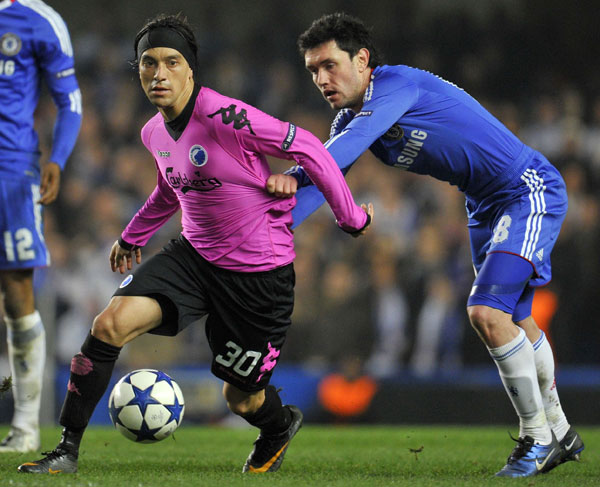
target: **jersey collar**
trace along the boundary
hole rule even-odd
[[[15,0],[0,0],[0,10],[2,10],[9,7],[14,3],[17,1]]]

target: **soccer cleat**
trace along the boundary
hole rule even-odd
[[[535,442],[531,436],[527,436],[515,440],[517,444],[511,453],[507,460],[507,464],[495,475],[499,477],[527,477],[532,476],[549,471],[556,465],[560,458],[561,454],[561,447],[552,432],[552,442],[548,445],[541,445]]]
[[[278,435],[273,436],[260,434],[254,443],[254,447],[247,460],[243,468],[243,472],[259,473],[272,472],[277,471],[281,465],[285,454],[290,442],[302,425],[303,419],[302,413],[296,406],[290,405],[286,405],[291,414],[291,421],[290,425],[286,431]]]
[[[39,429],[34,432],[28,432],[12,427],[8,434],[0,443],[0,453],[9,452],[32,452],[38,450],[40,447]]]
[[[564,438],[559,443],[561,449],[559,458],[557,462],[555,462],[552,468],[568,461],[579,461],[581,451],[586,447],[578,433],[572,428],[569,429]]]
[[[579,461],[581,452],[585,447],[584,443],[579,435],[573,428],[569,428],[568,432],[560,443],[561,448],[561,452],[560,463],[563,463],[567,461]]]
[[[37,461],[24,463],[18,467],[18,471],[24,473],[46,474],[75,473],[77,472],[77,463],[78,459],[77,455],[64,448],[63,449],[60,444],[56,449],[50,452],[42,452],[45,457]]]

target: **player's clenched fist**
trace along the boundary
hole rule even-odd
[[[269,176],[266,187],[268,192],[275,195],[276,197],[285,198],[290,198],[296,194],[297,190],[297,180],[292,176],[284,174],[276,174]]]

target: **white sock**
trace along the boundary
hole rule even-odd
[[[520,419],[520,428],[519,437],[530,436],[538,443],[545,445],[552,443],[552,433],[547,421],[537,380],[537,374],[534,361],[534,352],[532,344],[527,338],[524,331],[520,328],[518,336],[506,344],[496,348],[488,348],[489,351],[497,366],[506,391]]]
[[[14,411],[12,426],[28,432],[36,432],[39,427],[39,413],[46,352],[45,331],[39,313],[36,311],[32,314],[16,319],[4,318],[7,325],[8,352],[13,384]]]
[[[542,330],[541,335],[533,345],[538,381],[547,420],[558,441],[563,439],[570,427],[566,417],[562,409],[556,386],[554,373],[555,367],[553,352],[544,332]]]
[[[418,317],[416,337],[414,349],[411,361],[411,367],[417,376],[425,376],[433,373],[439,365],[438,354],[445,318],[448,314],[448,308],[446,300],[435,296],[429,296],[422,307]]]

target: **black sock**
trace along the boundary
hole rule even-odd
[[[291,414],[289,409],[283,407],[278,392],[274,386],[268,385],[265,390],[265,400],[262,406],[253,414],[242,416],[252,425],[259,428],[263,434],[274,435],[281,433],[287,430],[291,422]]]
[[[58,447],[69,452],[77,457],[78,455],[79,447],[85,428],[75,429],[71,429],[65,427],[62,432],[61,439],[59,443]]]
[[[71,371],[67,392],[60,416],[60,424],[65,427],[64,433],[76,443],[78,447],[82,435],[97,404],[106,390],[111,377],[114,365],[122,348],[111,345],[96,338],[90,333],[81,348],[81,352],[74,356],[71,363]]]

